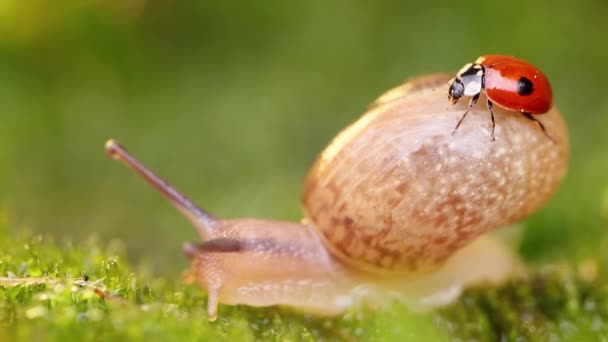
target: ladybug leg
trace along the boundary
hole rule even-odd
[[[538,123],[541,129],[548,139],[555,144],[556,144],[555,140],[548,134],[544,126],[541,121],[540,121],[534,117],[529,113],[523,112],[522,114],[528,119],[532,121],[534,121]]]
[[[469,107],[467,109],[459,119],[455,128],[454,129],[451,134],[453,135],[462,123],[465,118],[470,110],[474,107],[480,95],[479,93],[472,97],[469,103]]]
[[[491,132],[491,141],[495,141],[495,119],[493,111],[493,103],[489,100],[487,100],[487,107],[490,112],[491,116],[492,127]]]

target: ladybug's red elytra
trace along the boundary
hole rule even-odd
[[[460,118],[452,134],[454,134],[463,121],[470,110],[476,103],[483,89],[487,95],[487,106],[491,114],[492,123],[491,140],[495,140],[494,130],[495,124],[493,109],[494,104],[511,111],[520,112],[527,118],[538,123],[540,127],[548,138],[554,142],[547,132],[543,124],[537,119],[533,115],[546,113],[552,106],[552,91],[549,82],[544,74],[534,66],[523,60],[511,56],[495,55],[487,55],[479,57],[474,63],[467,63],[449,83],[448,98],[453,105],[463,96],[471,96],[469,107]]]

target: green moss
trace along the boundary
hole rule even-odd
[[[601,275],[597,275],[597,262],[589,260],[576,271],[566,265],[548,267],[535,270],[526,278],[514,280],[499,288],[478,288],[470,289],[462,296],[457,304],[441,310],[436,314],[441,318],[439,325],[447,329],[451,335],[463,338],[480,338],[491,341],[499,338],[533,340],[580,340],[608,338],[608,329],[604,322],[608,317],[608,287]]]
[[[60,242],[32,233],[9,234],[5,226],[0,226],[0,299],[0,340],[133,340],[183,341],[188,340],[270,340],[293,341],[330,340],[400,340],[496,340],[500,338],[535,340],[555,338],[578,340],[582,338],[607,338],[608,332],[604,323],[608,318],[608,291],[597,263],[588,261],[579,272],[567,267],[544,268],[532,272],[528,278],[516,280],[499,288],[480,287],[468,290],[455,305],[430,313],[416,314],[397,304],[380,311],[354,309],[335,319],[320,319],[277,308],[257,308],[220,306],[220,318],[214,323],[207,322],[205,310],[205,296],[199,288],[183,284],[177,279],[154,278],[144,268],[137,269],[125,262],[124,249],[117,242],[103,247],[94,240],[78,244]]]

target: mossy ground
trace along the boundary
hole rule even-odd
[[[608,1],[588,0],[512,1],[323,1],[130,1],[32,0],[0,2],[0,215],[3,210],[45,236],[23,233],[13,224],[0,226],[0,277],[37,278],[46,276],[55,280],[40,285],[0,285],[0,340],[256,340],[425,340],[451,338],[455,340],[583,340],[606,340],[606,282],[608,214],[608,98],[605,93],[608,71],[606,38]],[[109,137],[121,138],[140,158],[218,217],[263,217],[296,221],[302,216],[299,201],[302,180],[315,157],[337,132],[358,117],[375,97],[409,77],[442,71],[455,72],[465,63],[489,52],[516,55],[538,65],[551,80],[555,104],[565,115],[571,135],[571,161],[568,175],[555,197],[544,210],[528,220],[519,252],[529,265],[556,264],[559,257],[569,261],[566,266],[540,266],[528,277],[496,289],[481,287],[467,291],[455,305],[419,316],[398,305],[379,312],[357,309],[331,320],[314,319],[281,308],[257,309],[221,306],[218,322],[208,324],[204,310],[205,296],[198,288],[181,284],[175,272],[179,244],[196,236],[186,223],[139,179],[105,157],[101,146]],[[129,245],[85,240],[94,231],[105,241],[115,237]],[[110,300],[95,293],[94,286],[124,300]],[[149,259],[155,270],[140,266],[140,259]],[[70,238],[73,243],[49,240],[48,236]],[[87,287],[78,280],[88,275]]]
[[[93,239],[83,243],[56,242],[45,236],[29,233],[9,233],[6,225],[0,225],[0,341],[31,340],[161,340],[165,341],[204,340],[249,341],[254,340],[301,341],[313,340],[364,341],[442,340],[477,341],[512,340],[599,340],[608,338],[608,289],[599,262],[590,260],[577,267],[555,266],[535,270],[527,277],[513,281],[499,288],[480,287],[469,290],[453,305],[431,313],[416,314],[397,304],[380,311],[354,309],[337,318],[319,319],[277,308],[220,307],[220,318],[211,324],[206,318],[204,293],[196,287],[182,284],[179,279],[167,279],[150,276],[145,268],[132,266],[125,262],[124,249],[120,244],[101,245]]]

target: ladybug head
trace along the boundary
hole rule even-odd
[[[459,98],[463,96],[465,88],[463,82],[458,77],[453,79],[452,79],[449,84],[448,97],[449,101],[453,104],[457,102]]]
[[[451,103],[455,104],[461,96],[475,96],[479,94],[484,87],[484,70],[481,65],[469,63],[461,69],[453,80],[451,80],[449,84],[448,97]]]

